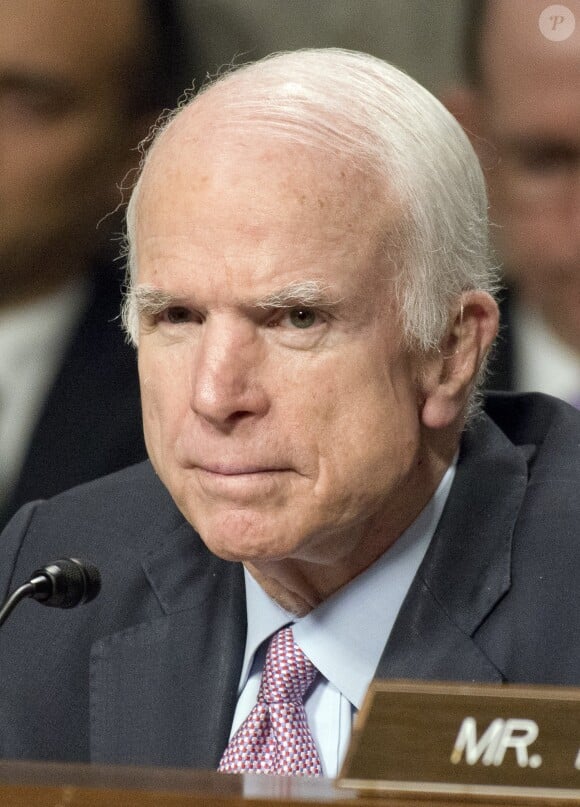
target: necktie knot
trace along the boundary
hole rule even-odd
[[[270,641],[264,666],[257,704],[232,738],[220,761],[219,770],[225,772],[239,773],[248,771],[292,775],[321,775],[322,768],[314,740],[309,729],[303,699],[318,672],[312,663],[295,643],[291,626],[277,632]]]
[[[268,650],[257,701],[263,701],[268,704],[281,703],[289,703],[302,704],[306,693],[312,684],[317,674],[316,668],[294,641],[292,627],[287,627],[277,632],[272,638]]]

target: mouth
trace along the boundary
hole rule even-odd
[[[220,501],[246,505],[259,502],[272,501],[277,498],[285,486],[284,482],[286,475],[292,469],[263,465],[213,463],[209,465],[197,465],[195,470],[200,487],[206,496],[215,501]]]
[[[221,463],[208,465],[197,465],[198,469],[203,473],[219,476],[227,477],[246,476],[269,474],[291,470],[289,468],[285,468],[273,466],[253,465],[238,465],[222,464]]]
[[[215,474],[221,476],[248,476],[252,474],[266,474],[275,473],[278,471],[288,471],[291,469],[280,465],[270,465],[266,463],[239,462],[209,462],[207,463],[199,463],[195,466],[204,473]]]

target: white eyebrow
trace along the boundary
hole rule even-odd
[[[288,308],[297,306],[312,307],[323,305],[327,307],[335,306],[340,302],[339,298],[332,297],[329,293],[331,287],[317,280],[296,281],[261,298],[247,300],[240,303],[245,307],[250,307],[264,309]],[[132,301],[139,316],[153,317],[172,306],[187,305],[187,298],[176,296],[156,287],[147,285],[142,285],[133,289],[130,294]]]
[[[155,287],[146,285],[141,285],[131,290],[130,296],[136,308],[137,313],[141,316],[154,316],[160,313],[168,307],[174,305],[184,305],[184,298],[178,298],[171,294]]]
[[[310,280],[306,281],[296,281],[259,299],[253,301],[252,305],[258,308],[285,308],[297,306],[312,307],[321,305],[330,306],[336,305],[341,301],[329,295],[330,287],[318,280]]]

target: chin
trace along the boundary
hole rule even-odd
[[[228,561],[246,563],[256,563],[282,560],[290,556],[291,552],[280,546],[275,539],[266,539],[262,541],[254,538],[249,540],[230,535],[225,537],[200,533],[203,541],[211,552],[222,559]]]
[[[273,561],[283,559],[292,555],[300,541],[295,539],[274,519],[265,519],[243,512],[241,513],[229,513],[221,518],[199,523],[196,528],[209,550],[224,560],[242,562]]]

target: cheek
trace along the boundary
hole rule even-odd
[[[555,208],[543,207],[540,201],[528,202],[523,198],[517,199],[502,177],[497,177],[490,185],[491,222],[495,225],[491,232],[505,267],[506,274],[515,280],[529,281],[531,273],[536,278],[544,277],[548,280],[554,271],[559,271],[558,266],[577,265],[579,257],[577,226],[569,216]]]
[[[402,367],[370,366],[362,362],[351,366],[348,373],[333,372],[318,380],[302,412],[302,422],[316,447],[318,470],[315,491],[320,497],[370,495],[374,498],[408,473],[419,446],[420,432],[416,395],[408,370]]]
[[[184,375],[174,363],[167,361],[166,355],[162,360],[140,347],[138,357],[138,363],[144,428],[147,447],[150,454],[157,455],[165,453],[174,442],[188,404],[187,384],[183,382]]]
[[[74,238],[75,231],[84,236],[87,228],[91,227],[91,238],[95,237],[93,231],[99,219],[112,211],[121,198],[116,186],[123,178],[125,157],[121,154],[120,145],[100,129],[91,133],[86,126],[78,125],[47,132],[41,131],[25,139],[25,143],[15,144],[9,162],[11,175],[7,177],[8,187],[19,189],[11,201],[17,210],[26,208],[29,217],[54,228],[66,227]]]
[[[576,273],[580,252],[573,242],[578,240],[576,235],[552,214],[545,213],[537,215],[530,212],[513,212],[503,218],[501,228],[496,234],[497,246],[505,266],[506,274],[513,280],[519,280],[527,286],[532,282],[549,283],[557,279],[561,271],[571,269]]]

